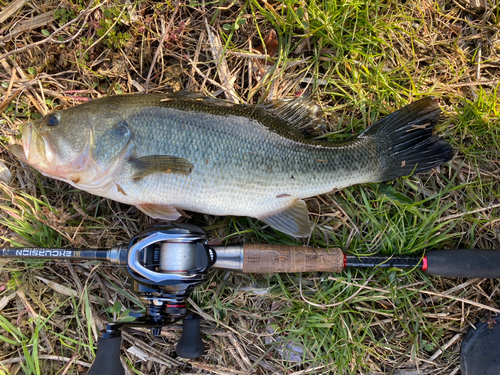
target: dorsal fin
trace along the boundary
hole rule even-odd
[[[235,103],[222,99],[206,96],[200,92],[192,92],[188,90],[185,89],[171,93],[165,94],[165,98],[160,101],[164,102],[168,102],[170,100],[199,101],[202,101],[208,103],[215,104],[219,106],[232,106],[236,105]]]
[[[267,111],[284,120],[294,128],[299,130],[304,136],[311,137],[317,136],[324,131],[324,125],[321,117],[323,113],[311,99],[309,95],[304,95],[294,99],[279,99],[267,101],[257,106]]]
[[[201,101],[205,103],[220,106],[247,108],[258,108],[283,121],[290,126],[294,133],[300,132],[300,134],[308,138],[312,138],[325,133],[324,125],[321,117],[323,113],[311,99],[309,95],[303,95],[300,97],[292,99],[277,99],[264,102],[255,106],[242,104],[238,104],[222,99],[208,97],[199,92],[193,92],[186,90],[182,90],[172,93],[166,94],[162,102],[166,102],[175,100],[190,101]]]
[[[200,92],[192,91],[190,91],[186,89],[183,89],[178,91],[170,93],[165,94],[165,97],[174,99],[185,99],[198,100],[207,99],[208,97],[204,95]]]

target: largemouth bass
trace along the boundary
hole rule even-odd
[[[437,100],[425,97],[384,118],[358,136],[341,143],[333,143],[304,138],[301,128],[318,125],[321,121],[314,108],[306,99],[268,102],[260,105],[239,105],[194,94],[175,93],[166,95],[152,94],[138,94],[102,98],[71,108],[54,112],[23,127],[22,146],[14,145],[11,149],[16,156],[45,175],[63,181],[88,192],[135,206],[153,218],[176,220],[186,210],[215,215],[250,216],[261,220],[276,229],[296,237],[307,236],[312,232],[304,199],[355,184],[388,180],[433,168],[451,159],[453,154],[451,147],[432,133],[441,112]]]

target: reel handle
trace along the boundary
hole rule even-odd
[[[122,339],[121,335],[117,337],[99,337],[96,358],[87,375],[101,375],[106,374],[125,375],[125,371],[120,360],[120,350]]]
[[[183,323],[183,328],[182,335],[176,347],[176,352],[179,357],[188,359],[192,359],[200,357],[205,352],[205,347],[200,334],[200,317],[193,315],[189,315],[184,318]]]
[[[121,332],[122,323],[114,324],[112,323],[107,326],[107,330],[100,332],[102,336],[98,338],[98,344],[96,358],[87,375],[106,375],[110,374],[117,375],[125,375],[125,371],[120,359],[120,350],[122,341]],[[193,315],[185,317],[183,321],[183,329],[181,338],[178,343],[176,349],[177,355],[182,358],[191,359],[200,357],[205,352],[205,347],[200,334],[200,317]],[[132,323],[131,326],[147,326],[147,324],[136,324]],[[126,322],[123,326],[129,326]],[[161,330],[161,326],[156,328]]]

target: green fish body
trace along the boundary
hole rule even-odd
[[[141,94],[110,97],[94,100],[82,105],[59,111],[26,125],[23,131],[23,147],[16,146],[11,149],[19,158],[48,176],[62,180],[91,193],[133,205],[154,218],[174,220],[185,210],[217,215],[249,216],[260,219],[277,229],[294,236],[308,236],[311,230],[304,199],[355,184],[387,180],[436,167],[452,158],[452,149],[432,133],[440,112],[437,101],[431,98],[422,99],[388,116],[357,137],[340,144],[306,139],[299,128],[319,123],[312,105],[304,99],[289,101],[275,101],[255,106],[238,105],[193,94],[176,93],[167,95]]]

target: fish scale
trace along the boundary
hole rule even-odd
[[[180,216],[179,209],[217,215],[251,216],[262,220],[277,229],[294,236],[307,236],[311,229],[303,199],[358,183],[383,181],[434,167],[448,161],[453,155],[451,148],[432,133],[440,112],[437,100],[424,98],[388,116],[357,137],[338,143],[307,139],[302,134],[304,127],[319,124],[321,120],[313,106],[304,98],[272,102],[254,106],[238,105],[189,93],[126,95],[99,99],[49,115],[26,126],[26,133],[23,137],[23,150],[12,148],[16,155],[45,174],[62,180],[95,194],[133,205],[153,217],[171,220]],[[56,153],[56,160],[44,160],[43,148],[47,154]],[[81,137],[75,137],[75,132],[80,132]]]
[[[144,114],[144,120],[139,116],[130,117],[128,123],[138,137],[135,143],[136,152],[139,157],[147,155],[152,150],[161,154],[173,154],[190,160],[195,166],[192,174],[183,178],[197,187],[195,195],[175,200],[180,194],[181,189],[170,181],[172,176],[151,176],[143,181],[144,187],[157,180],[153,196],[148,196],[148,200],[155,200],[159,203],[162,196],[170,196],[173,204],[185,209],[198,211],[211,201],[218,211],[213,214],[224,214],[241,215],[238,205],[243,204],[245,210],[251,204],[246,202],[248,196],[255,207],[252,217],[263,208],[255,199],[256,188],[264,200],[275,197],[280,194],[289,194],[299,199],[375,178],[377,159],[372,156],[374,150],[362,149],[363,144],[331,148],[323,144],[314,145],[295,142],[271,132],[255,120],[251,121],[243,117],[201,114],[184,110],[178,110],[155,107],[144,110],[151,113]],[[145,127],[138,126],[151,116],[157,120],[150,127],[155,129],[153,137],[148,137]],[[120,180],[129,187],[134,183],[126,173]],[[221,191],[226,192],[221,200],[209,195]],[[345,173],[349,165],[356,165],[354,173]],[[230,208],[222,199],[232,199]],[[351,152],[350,161],[345,156],[345,152]],[[161,189],[161,185],[166,189],[157,194],[156,189]],[[202,141],[204,145],[204,152],[200,152],[200,148]],[[169,130],[163,132],[157,132],[160,128]],[[210,124],[218,124],[216,128]]]

